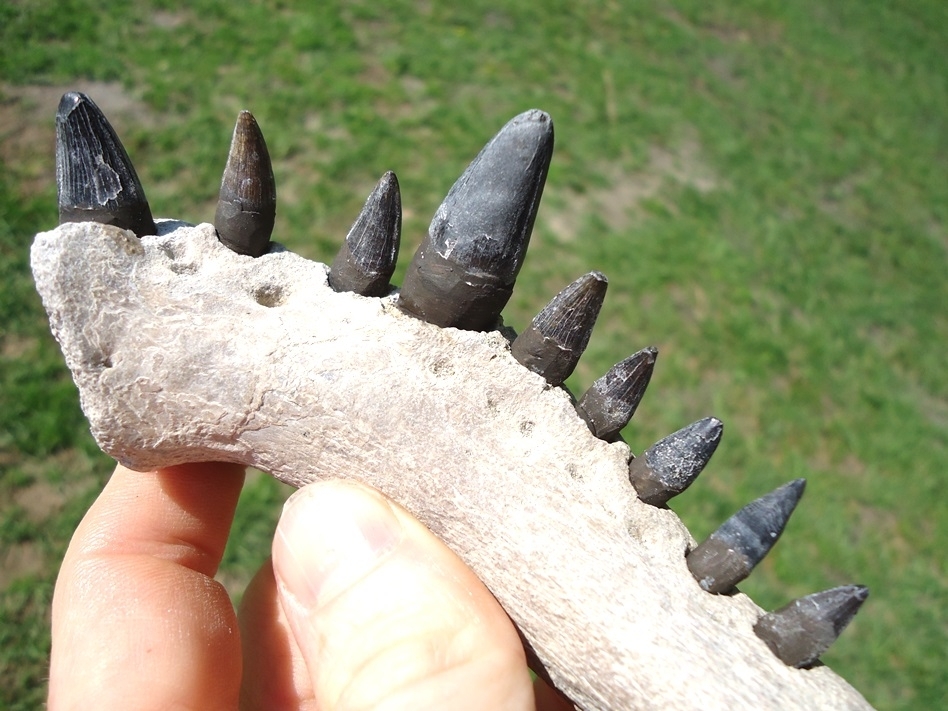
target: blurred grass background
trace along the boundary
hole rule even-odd
[[[660,356],[650,390],[625,435],[635,452],[702,415],[715,414],[727,425],[723,444],[694,488],[672,504],[699,540],[741,505],[792,478],[806,476],[809,488],[781,543],[742,588],[768,610],[809,592],[853,581],[871,586],[866,608],[824,659],[881,709],[938,707],[948,695],[948,578],[946,574],[948,438],[948,270],[948,5],[941,0],[662,1],[356,2],[114,2],[25,0],[0,4],[0,641],[0,707],[34,709],[44,699],[51,586],[70,533],[109,473],[111,464],[90,439],[71,384],[33,288],[26,257],[33,234],[57,222],[53,159],[54,111],[64,90],[86,90],[116,126],[141,176],[155,215],[210,221],[236,112],[250,108],[265,133],[274,162],[279,198],[275,239],[309,258],[330,261],[373,184],[388,168],[398,172],[405,211],[400,278],[440,199],[476,152],[510,116],[533,106],[548,110],[556,122],[557,146],[529,255],[504,320],[519,329],[567,282],[593,268],[607,272],[610,291],[589,349],[570,385],[580,391],[615,362],[645,345],[658,345]],[[236,594],[268,552],[273,522],[286,492],[265,476],[248,483],[221,575]]]

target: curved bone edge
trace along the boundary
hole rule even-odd
[[[604,375],[593,383],[576,404],[576,408],[581,417],[586,421],[589,428],[597,437],[606,441],[613,441],[618,437],[621,430],[629,423],[644,395],[653,372],[658,350],[653,347],[646,347],[616,364]]]
[[[803,667],[812,665],[829,648],[855,616],[869,595],[869,588],[859,585],[847,585],[811,594],[794,600],[782,608],[763,616],[754,627],[755,633],[768,644],[778,658],[790,666]]]
[[[713,417],[707,417],[675,432],[652,445],[640,456],[631,461],[629,467],[630,480],[641,500],[655,506],[661,506],[687,489],[702,471],[718,446],[723,432],[723,422]]]
[[[221,241],[229,248],[238,253],[256,257],[267,251],[274,226],[276,209],[276,189],[270,156],[263,135],[253,115],[245,110],[239,113],[223,175],[214,223]]]
[[[571,375],[587,345],[604,299],[608,283],[606,278],[601,272],[593,271],[577,279],[557,294],[551,301],[533,320],[528,328],[515,339],[511,346],[511,353],[521,364],[545,378],[552,385],[560,385]]]
[[[434,215],[427,234],[415,254],[406,273],[399,304],[404,311],[436,325],[473,330],[487,330],[495,327],[501,311],[511,296],[513,286],[524,259],[548,172],[554,141],[553,122],[546,112],[534,109],[512,118],[481,151],[454,184]]]
[[[746,578],[777,542],[804,491],[806,480],[801,478],[790,482],[749,503],[722,524],[703,542],[687,555],[687,565],[702,588],[713,593],[725,593],[731,591],[735,585]]]
[[[400,244],[402,211],[399,184],[394,172],[388,171],[378,182],[350,230],[342,247],[336,256],[330,268],[329,283],[335,291],[351,291],[366,296],[385,296],[389,290],[391,277],[395,268]]]
[[[68,92],[61,98],[56,117],[56,166],[60,223],[89,221],[112,225],[133,231],[138,236],[155,234],[156,227],[138,175],[124,147],[113,128],[99,108],[87,95],[76,92]]]
[[[36,282],[98,443],[111,455],[139,471],[187,461],[224,460],[259,467],[296,486],[323,477],[356,476],[404,505],[470,565],[506,609],[556,686],[581,709],[751,708],[762,709],[868,708],[859,694],[826,667],[803,671],[784,666],[752,631],[762,611],[746,596],[709,596],[693,580],[682,555],[692,540],[674,512],[640,503],[627,480],[628,447],[597,440],[574,411],[569,394],[526,371],[512,357],[502,334],[438,328],[401,313],[391,298],[373,299],[334,291],[326,284],[327,267],[277,249],[253,260],[220,246],[210,224],[190,228],[161,223],[160,236],[138,240],[113,227],[71,223],[36,237],[31,255]]]

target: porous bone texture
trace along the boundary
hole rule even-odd
[[[258,467],[293,485],[335,476],[363,480],[404,505],[469,564],[505,608],[557,687],[581,709],[770,709],[867,708],[862,696],[826,667],[804,670],[786,667],[751,630],[762,611],[745,595],[719,596],[703,592],[685,566],[684,553],[694,542],[673,511],[639,503],[627,479],[628,446],[596,440],[575,411],[570,396],[514,361],[504,333],[443,329],[403,314],[393,305],[396,294],[380,299],[335,292],[327,286],[327,268],[274,246],[258,259],[235,254],[218,243],[212,226],[161,222],[158,236],[139,238],[117,228],[90,223],[68,224],[37,236],[31,253],[36,282],[98,444],[122,463],[139,471],[188,461],[225,460]]]

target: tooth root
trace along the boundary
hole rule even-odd
[[[424,320],[441,326],[473,330],[488,330],[495,327],[500,313],[510,297],[516,277],[522,265],[545,182],[553,147],[553,123],[547,113],[532,109],[510,120],[482,150],[453,186],[434,216],[426,236],[408,268],[399,301],[401,309]]]
[[[388,171],[380,180],[368,198],[359,216],[347,235],[345,242],[332,263],[329,276],[329,283],[335,291],[352,291],[365,296],[384,296],[389,292],[390,280],[395,268],[400,241],[402,212],[399,185],[395,172]]]
[[[239,114],[234,131],[227,162],[223,173],[219,199],[214,222],[220,241],[231,250],[240,254],[258,257],[267,251],[275,222],[276,202],[276,190],[270,157],[263,136],[255,119],[249,111],[244,110]]]
[[[511,347],[512,356],[527,368],[539,374],[554,386],[562,384],[573,371],[587,345],[605,296],[608,281],[602,273],[595,271],[580,277],[560,292],[533,320],[530,326],[515,339]]]
[[[644,394],[651,377],[658,352],[655,347],[648,347],[619,362],[593,384],[580,399],[576,406],[578,413],[584,419],[595,436],[606,441],[613,441],[632,418]]]
[[[758,563],[763,559],[781,535],[805,488],[805,479],[797,479],[782,486],[745,506],[726,521],[702,543],[687,555],[686,562],[693,575],[703,589],[713,593],[729,592],[739,582],[747,577]]]
[[[769,646],[776,656],[789,666],[800,668],[810,666],[831,646],[854,617],[869,595],[868,587],[859,585],[847,585],[819,592],[794,600],[784,607],[762,616],[754,626],[755,633]]]
[[[70,92],[63,95],[56,116],[56,163],[60,223],[89,221],[112,225],[132,231],[139,237],[156,234],[156,227],[140,181],[126,151],[114,130],[96,104],[86,94]]]
[[[631,461],[629,467],[630,480],[636,490],[638,496],[643,502],[656,506],[663,506],[669,500],[686,490],[705,467],[719,444],[723,431],[723,422],[713,417],[707,417],[677,431],[652,445],[640,456]]]

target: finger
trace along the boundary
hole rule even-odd
[[[240,694],[240,708],[248,711],[264,709],[271,711],[316,711],[311,679],[298,646],[294,640],[278,597],[272,562],[268,559],[261,567],[248,586],[243,596],[238,614],[243,652],[243,673]]]
[[[349,482],[335,481],[306,486],[288,500],[273,543],[273,564],[280,603],[309,673],[316,707],[350,711],[358,709],[533,709],[533,693],[522,647],[514,627],[498,603],[465,564],[406,511],[369,488]]]
[[[142,474],[119,467],[74,534],[57,580],[53,608],[49,709],[85,708],[92,704],[98,709],[234,708],[241,674],[239,637],[232,605],[224,589],[213,578],[221,559],[243,479],[243,469],[235,464],[189,464]]]
[[[555,689],[538,677],[534,682],[534,692],[537,711],[573,711],[576,707]]]

